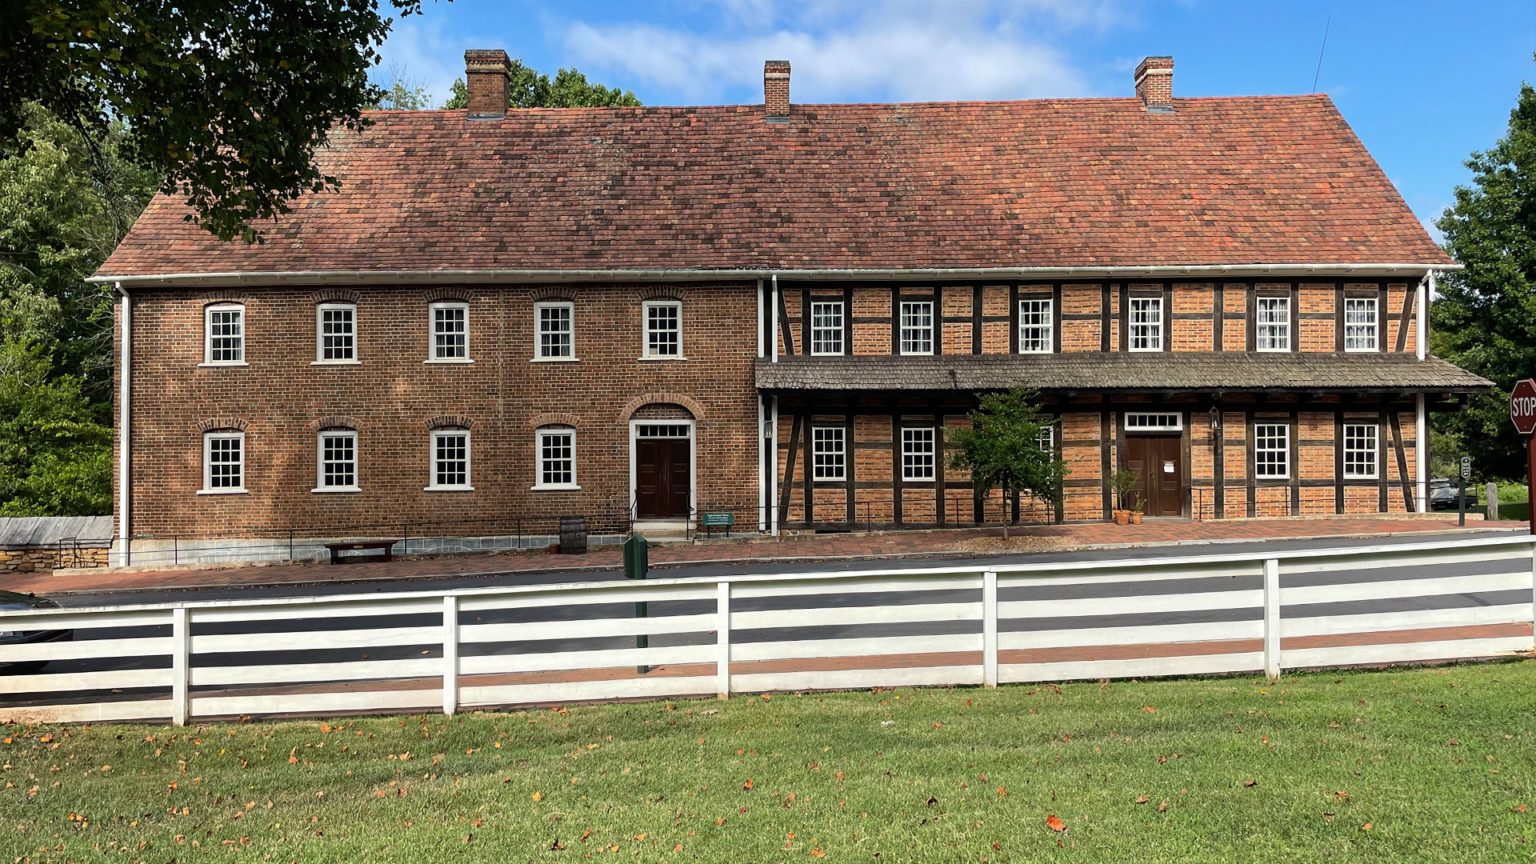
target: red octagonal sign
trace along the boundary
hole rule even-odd
[[[1536,431],[1536,380],[1526,378],[1515,385],[1511,394],[1510,416],[1520,434],[1529,435]]]

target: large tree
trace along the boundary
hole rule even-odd
[[[1061,507],[1061,485],[1067,467],[1048,443],[1053,422],[1042,413],[1034,401],[1034,394],[1026,389],[1018,388],[1007,392],[985,394],[980,398],[978,408],[969,414],[971,427],[948,431],[947,447],[952,451],[951,466],[970,472],[973,489],[984,495],[994,489],[1001,489],[1007,501],[1016,493],[1027,492]]]
[[[509,108],[562,108],[640,106],[641,102],[632,92],[589,82],[584,74],[575,69],[560,68],[553,79],[527,66],[518,58],[511,61],[509,92]],[[456,79],[451,86],[451,94],[443,109],[462,109],[467,107],[467,94],[463,79]]]
[[[335,129],[361,129],[367,122],[359,113],[384,95],[368,78],[392,22],[376,0],[127,0],[109,3],[78,0],[3,0],[0,4],[0,141],[12,138],[26,123],[26,103],[35,102],[86,131],[102,132],[116,120],[133,129],[131,157],[161,180],[160,189],[186,198],[197,221],[222,238],[258,239],[259,222],[288,211],[290,201],[307,192],[335,188],[338,180],[317,170],[313,156]],[[387,0],[386,6],[405,16],[420,11],[421,0]]]
[[[1439,283],[1439,297],[1431,304],[1432,340],[1435,353],[1496,383],[1494,394],[1473,396],[1469,411],[1436,416],[1437,426],[1461,440],[1482,474],[1493,477],[1517,477],[1524,472],[1523,447],[1507,415],[1509,392],[1516,380],[1536,375],[1536,91],[1523,84],[1505,136],[1487,151],[1474,153],[1466,163],[1473,173],[1473,185],[1456,188],[1455,202],[1436,223],[1445,236],[1445,248],[1466,269],[1444,275]]]

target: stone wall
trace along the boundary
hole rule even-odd
[[[29,548],[0,548],[0,573],[24,573],[47,572],[64,567],[107,567],[109,550],[105,547],[74,549],[65,549],[60,563],[60,550],[55,547],[33,547]]]

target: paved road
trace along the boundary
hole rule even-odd
[[[441,616],[435,614],[197,625],[196,634],[247,634],[252,638],[250,651],[195,657],[195,665],[296,664],[441,656],[441,645],[431,643]],[[794,610],[880,604],[902,605],[977,601],[976,590],[840,595],[736,601],[733,611],[784,610],[783,625],[732,633],[734,642],[979,633],[980,623],[975,621],[796,626]],[[601,570],[542,577],[538,574],[344,585],[203,590],[60,597],[66,606],[242,598],[394,593],[404,591],[566,582],[622,580],[621,571]],[[1183,557],[1230,552],[1253,554],[1266,551],[1407,544],[1442,538],[1423,535],[1400,538],[1227,544],[1145,549],[977,557],[964,560],[967,565],[1105,560],[1129,557]],[[1258,574],[1130,583],[1021,587],[1001,590],[1001,601],[1162,595],[1185,592],[1240,591],[1262,587]],[[1005,620],[999,624],[1004,632],[1185,623],[1209,623],[1211,639],[1221,639],[1233,623],[1257,620],[1261,610],[1252,607],[1191,612],[1166,612]],[[1286,617],[1529,603],[1530,588],[1519,591],[1473,593],[1285,608]],[[734,565],[691,565],[658,571],[656,575],[704,578],[745,573],[794,573],[872,569],[909,569],[962,563],[951,560],[864,561]],[[306,649],[304,633],[310,630],[424,626],[424,642],[375,648],[322,650]],[[1481,563],[1354,570],[1291,577],[1287,584],[1313,584],[1440,577],[1510,569]],[[465,618],[463,623],[520,623],[566,621],[631,614],[626,603],[498,611]],[[465,645],[464,654],[517,654],[633,647],[632,637],[587,637],[552,642],[531,640]],[[167,666],[168,658],[100,659],[52,662],[47,672],[64,673]],[[650,603],[652,616],[711,612],[715,606],[712,600]],[[708,644],[714,639],[708,632],[651,637],[651,645]],[[166,626],[94,631],[93,639],[169,634]],[[38,701],[19,695],[0,697],[0,707]],[[145,691],[92,698],[147,698]],[[65,701],[77,701],[83,694],[70,694]]]

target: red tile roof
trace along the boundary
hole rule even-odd
[[[1326,96],[1179,99],[1173,113],[1148,113],[1136,98],[911,104],[795,105],[788,124],[766,123],[760,106],[513,110],[505,119],[468,120],[464,111],[374,112],[375,126],[363,134],[341,134],[320,158],[324,171],[342,178],[340,193],[308,195],[274,225],[265,225],[266,244],[222,243],[182,219],[186,208],[173,198],[157,197],[101,270],[100,275],[355,270],[881,269],[1262,264],[1449,263]]]

